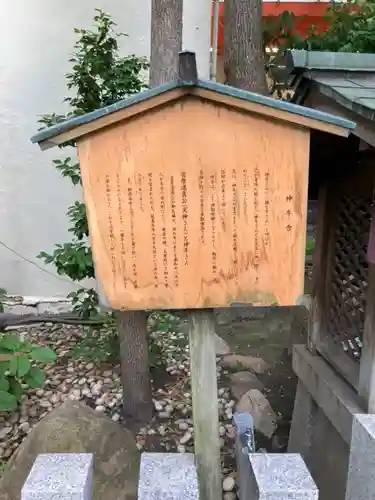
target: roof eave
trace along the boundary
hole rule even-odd
[[[345,136],[356,127],[354,123],[347,120],[314,110],[254,93],[209,81],[198,80],[198,82],[182,81],[169,83],[141,93],[107,107],[82,116],[77,117],[44,130],[32,137],[32,143],[38,143],[42,150],[48,149],[77,139],[104,127],[108,126],[177,99],[185,95],[194,95],[202,97],[238,108],[285,121],[306,127],[320,129],[333,134]]]

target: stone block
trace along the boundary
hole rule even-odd
[[[261,500],[318,500],[319,496],[317,488],[301,456],[297,454],[274,454],[256,453],[249,455],[251,474],[249,485],[249,490],[246,494],[246,499]]]
[[[198,484],[195,464],[194,455],[189,453],[142,453],[141,460],[138,493],[138,500],[198,500]]]
[[[21,500],[92,500],[92,492],[93,458],[91,454],[68,453],[66,454],[42,454],[37,457],[21,492]]]
[[[375,415],[367,414],[358,414],[354,416],[351,442],[348,475],[346,496],[346,500],[369,500],[374,498],[375,492]]]

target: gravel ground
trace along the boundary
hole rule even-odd
[[[87,336],[84,327],[68,326],[54,326],[48,324],[42,327],[35,327],[22,330],[23,335],[39,345],[52,347],[58,356],[56,362],[45,369],[46,381],[43,389],[29,390],[25,393],[19,410],[10,414],[0,413],[0,462],[5,463],[15,452],[33,426],[51,411],[67,399],[83,401],[98,412],[104,413],[115,422],[121,422],[122,394],[119,365],[113,365],[76,359],[72,355],[72,350]],[[190,452],[194,451],[194,434],[189,376],[189,355],[186,335],[182,333],[158,333],[153,333],[155,343],[163,352],[164,367],[162,377],[154,385],[154,396],[155,417],[149,425],[141,430],[136,437],[137,446],[140,450],[153,451]],[[233,409],[235,402],[230,396],[229,388],[221,382],[222,376],[229,373],[218,364],[217,369],[219,387],[218,391],[220,424],[220,441],[222,456],[223,488],[225,500],[235,499],[236,480],[234,453],[234,428],[232,424]]]

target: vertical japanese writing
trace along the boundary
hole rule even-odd
[[[142,184],[142,176],[141,174],[137,174],[136,179],[137,191],[139,202],[140,209],[143,213],[144,209],[143,195]]]
[[[237,174],[235,168],[232,171],[232,242],[233,258],[233,262],[236,274],[238,270],[237,268],[238,264],[238,245],[237,222],[237,208],[238,204],[237,183]]]
[[[199,175],[199,185],[200,207],[200,239],[202,244],[204,244],[205,238],[205,224],[204,203],[204,174],[203,169],[201,169]]]
[[[109,175],[105,175],[105,185],[106,197],[108,212],[109,237],[109,241],[111,260],[111,267],[113,280],[117,279],[116,278],[116,265],[115,246],[116,242],[114,234],[113,219],[113,208],[111,192],[111,186],[110,179]]]
[[[226,171],[222,168],[220,175],[220,213],[221,223],[224,230],[225,230],[225,222],[226,200]]]
[[[134,288],[138,288],[137,264],[136,263],[136,246],[134,230],[134,208],[133,206],[134,196],[131,178],[129,176],[128,181],[128,196],[129,216],[130,230],[131,246],[132,268],[133,280]]]
[[[266,172],[265,175],[264,208],[265,213],[264,228],[265,226],[264,233],[264,244],[266,247],[269,243],[270,234],[269,231],[269,207],[270,203],[269,196],[269,176],[270,176],[269,172]]]
[[[286,226],[286,230],[290,233],[292,230],[292,226],[290,222],[290,218],[292,214],[292,212],[290,208],[288,206],[286,213],[288,220],[288,222]],[[289,206],[290,206],[291,203],[293,199],[292,195],[289,194],[286,198],[286,200]]]
[[[160,198],[160,212],[162,220],[162,236],[163,258],[163,265],[164,271],[163,275],[164,277],[164,287],[168,287],[169,276],[168,275],[168,264],[167,241],[167,234],[165,216],[165,195],[164,174],[162,173],[159,174]]]
[[[181,172],[181,191],[182,207],[183,229],[183,237],[184,259],[184,265],[187,266],[189,262],[188,256],[189,256],[188,250],[189,246],[188,229],[188,216],[187,193],[187,176],[186,172]]]
[[[171,203],[172,213],[171,211],[172,219],[172,236],[173,258],[173,263],[174,283],[177,288],[179,285],[179,276],[178,269],[179,263],[177,249],[177,226],[176,219],[177,221],[176,212],[176,190],[174,182],[174,178],[175,177],[171,176],[170,189],[171,187]]]
[[[249,203],[248,198],[249,192],[248,194],[249,186],[249,178],[247,169],[243,169],[243,180],[244,198],[243,207],[244,215],[246,222],[248,219],[248,207]]]
[[[122,197],[121,180],[118,172],[116,178],[117,199],[118,205],[118,209],[120,224],[120,228],[119,232],[120,238],[120,249],[121,257],[123,268],[125,270],[126,255],[125,238],[124,224],[123,211]],[[124,272],[123,281],[124,286],[126,289],[127,285],[126,273]]]
[[[149,197],[150,215],[151,227],[152,249],[153,271],[154,282],[156,287],[158,287],[158,273],[157,262],[156,239],[156,234],[155,211],[155,207],[153,187],[153,174],[149,172],[148,177],[148,187]]]
[[[258,271],[260,256],[260,245],[259,222],[259,188],[260,172],[257,166],[256,168],[255,166],[253,183],[254,189],[253,193],[254,197],[254,238],[255,250],[254,267],[256,271]],[[256,284],[259,282],[259,278],[257,275],[255,280]]]
[[[210,176],[211,197],[210,214],[212,234],[212,271],[213,275],[217,275],[217,263],[216,240],[217,223],[216,210],[216,187],[217,183],[215,174]]]

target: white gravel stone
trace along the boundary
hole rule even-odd
[[[185,453],[186,451],[186,449],[184,445],[179,444],[178,443],[177,448],[178,453]]]
[[[118,422],[120,419],[120,415],[118,413],[114,413],[112,416],[112,420],[116,422]]]
[[[188,431],[180,438],[180,444],[184,445],[188,443],[192,438],[192,433]]]
[[[169,419],[171,415],[169,412],[168,412],[163,411],[159,413],[159,417],[162,419]]]
[[[158,401],[154,401],[154,406],[155,410],[159,412],[163,411],[163,405]]]
[[[227,476],[223,481],[223,486],[222,484],[223,491],[228,492],[234,491],[233,490],[235,486],[235,479],[231,476]]]
[[[181,422],[178,424],[178,428],[181,430],[188,430],[189,426],[187,422]]]
[[[97,406],[96,405],[95,411],[100,412],[105,412],[105,407],[101,405]]]
[[[12,432],[12,427],[9,427],[7,426],[0,429],[0,439],[4,439],[6,436]]]
[[[30,424],[28,422],[25,422],[21,423],[18,427],[18,429],[24,433],[27,433],[30,429]]]
[[[50,401],[46,400],[43,400],[39,402],[39,406],[43,408],[47,408],[51,407],[51,405]]]
[[[220,426],[219,431],[219,433],[221,437],[225,436],[226,432],[226,430],[224,426]]]
[[[60,398],[61,399],[59,394],[58,393],[51,395],[50,401],[52,404],[56,404],[60,402]]]
[[[223,500],[235,500],[237,499],[237,495],[233,492],[225,492],[223,496]]]

